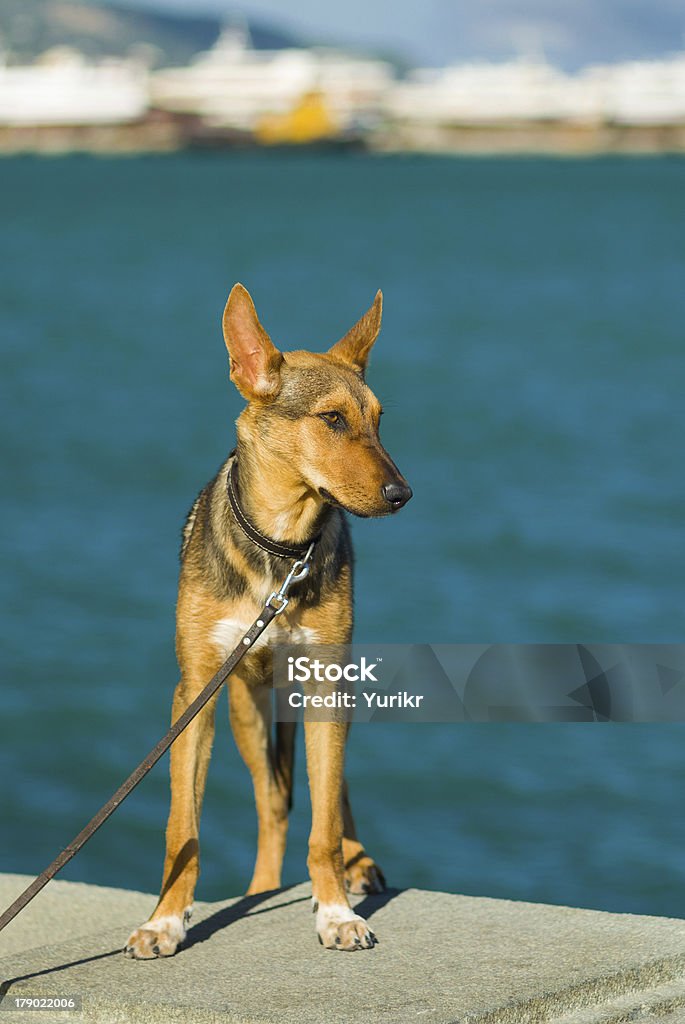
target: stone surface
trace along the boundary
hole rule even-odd
[[[192,1024],[327,1024],[428,1022],[432,1024],[479,1021],[488,1024],[553,1021],[557,1024],[611,1024],[634,1019],[650,1024],[685,1024],[685,921],[626,915],[410,890],[357,899],[357,910],[369,919],[381,942],[374,950],[343,953],[322,949],[315,937],[308,884],[266,896],[197,904],[185,947],[172,959],[138,962],[126,959],[121,951],[130,930],[147,918],[155,903],[154,896],[57,881],[51,883],[0,936],[0,976],[4,981],[0,1024],[24,1020],[39,1024],[73,1020],[112,1024],[183,1021]],[[84,1005],[80,1014],[8,1010],[13,996],[80,995]],[[31,879],[0,875],[0,904],[5,907]]]

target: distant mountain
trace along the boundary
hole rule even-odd
[[[92,57],[128,55],[131,51],[146,51],[156,65],[186,64],[198,51],[208,49],[216,40],[223,25],[219,19],[210,15],[190,16],[137,8],[121,3],[98,2],[94,0],[0,0],[0,47],[11,52],[14,60],[30,60],[51,47],[62,45],[73,47]],[[279,48],[297,44],[297,39],[251,17],[248,21],[253,44],[257,48]]]
[[[436,17],[427,17],[418,0],[394,0],[392,17],[386,4],[368,4],[363,24],[355,18],[356,5],[320,4],[318,14],[307,19],[306,39],[278,29],[260,17],[247,16],[253,43],[259,50],[345,39],[347,49],[381,55],[403,70],[413,63],[440,64],[474,59],[505,60],[519,55],[542,56],[569,70],[590,62],[659,56],[685,46],[685,7],[682,0],[486,0],[436,0]],[[157,65],[186,64],[196,53],[212,46],[222,27],[220,17],[210,14],[187,15],[164,9],[159,0],[0,0],[0,48],[9,49],[17,60],[28,60],[56,45],[70,45],[93,57],[126,54],[142,48]],[[259,10],[261,0],[232,0],[237,7]],[[212,0],[187,0],[187,9],[198,9]],[[303,4],[292,0],[288,16],[294,20]]]
[[[431,59],[438,63],[477,58],[500,60],[517,55],[543,55],[560,66],[571,69],[593,62],[659,57],[666,53],[682,50],[685,44],[685,4],[680,0],[539,0],[461,0],[442,4],[441,35],[431,41]]]

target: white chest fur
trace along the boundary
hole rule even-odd
[[[294,625],[276,618],[253,646],[253,649],[261,649],[278,644],[314,644],[319,641],[315,630],[298,625]],[[223,657],[227,657],[234,649],[252,624],[253,620],[246,621],[236,618],[222,618],[216,622],[210,633],[211,642],[218,648]]]

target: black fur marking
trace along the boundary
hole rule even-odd
[[[214,523],[211,512],[204,520],[203,531],[204,561],[208,576],[213,585],[212,589],[219,598],[240,598],[248,591],[248,582],[245,576],[228,557]]]

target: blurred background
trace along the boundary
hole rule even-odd
[[[240,401],[231,385],[219,323],[226,296],[236,279],[249,286],[266,327],[280,347],[324,349],[345,332],[383,287],[387,312],[368,379],[386,407],[382,438],[414,488],[415,497],[398,518],[352,523],[358,558],[356,637],[368,642],[682,642],[685,566],[684,391],[685,139],[682,14],[673,3],[412,3],[332,6],[273,1],[241,10],[159,1],[155,7],[0,0],[4,61],[0,71],[0,273],[2,444],[0,793],[0,870],[36,873],[74,836],[166,729],[177,675],[173,646],[178,541],[185,512],[231,448]],[[393,884],[672,916],[685,916],[685,760],[682,725],[360,725],[351,735],[348,772],[361,835]],[[197,898],[217,899],[243,891],[250,877],[256,830],[249,777],[236,752],[222,705],[203,818],[203,868]],[[63,877],[154,892],[159,885],[168,799],[167,769],[160,765],[66,870]],[[284,882],[304,878],[309,802],[301,763]]]
[[[427,0],[382,0],[323,5],[313,0],[246,0],[240,9],[221,0],[127,0],[0,0],[0,152],[62,152],[76,149],[103,152],[168,151],[195,147],[324,145],[396,152],[521,152],[567,153],[684,151],[685,147],[685,17],[680,0],[608,0],[598,5],[571,0]]]

